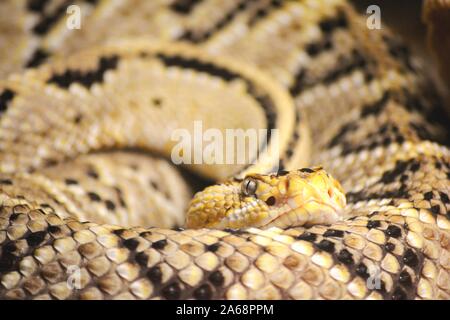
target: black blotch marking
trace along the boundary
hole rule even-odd
[[[334,30],[338,28],[347,28],[348,26],[348,21],[346,16],[343,12],[339,12],[338,16],[327,18],[319,22],[319,26],[322,32],[326,34],[330,34]]]
[[[13,254],[17,249],[17,247],[15,243],[13,242],[9,242],[5,244],[2,249],[3,249],[3,253],[9,254]]]
[[[160,284],[162,280],[162,272],[159,266],[155,266],[155,267],[150,268],[146,274],[148,279],[154,284]]]
[[[66,179],[65,180],[65,184],[70,185],[77,185],[78,183],[78,181],[74,179],[68,178]]]
[[[73,83],[79,83],[88,88],[90,88],[94,83],[98,83],[103,81],[104,74],[109,70],[115,69],[117,67],[119,60],[119,56],[114,55],[107,57],[101,57],[99,61],[99,65],[97,70],[90,71],[84,72],[76,70],[67,70],[61,74],[56,74],[49,79],[46,83],[54,83],[59,86],[63,88],[67,88]]]
[[[53,234],[59,233],[61,230],[61,228],[57,226],[50,226],[47,228],[48,232],[49,232]]]
[[[386,243],[384,247],[385,247],[386,251],[391,252],[395,250],[395,244],[391,243]]]
[[[123,208],[127,208],[127,205],[125,201],[122,196],[118,196],[119,202],[119,203]]]
[[[109,200],[105,200],[105,205],[108,210],[113,211],[115,210],[116,206],[113,201]]]
[[[385,107],[391,96],[391,93],[387,90],[383,95],[380,100],[377,101],[370,105],[364,107],[361,112],[360,116],[363,118],[367,117],[371,115],[378,115]]]
[[[417,256],[412,249],[407,249],[403,257],[403,262],[407,265],[411,267],[416,267],[419,261],[419,260]]]
[[[362,263],[360,263],[356,268],[355,270],[356,274],[364,279],[368,279],[370,276],[368,272],[368,269],[366,265]]]
[[[79,124],[82,120],[83,119],[83,115],[79,114],[73,119],[73,121],[75,124]]]
[[[7,252],[3,252],[0,257],[0,274],[9,272],[14,270],[17,269],[17,265],[19,260],[19,258],[10,253]]]
[[[404,286],[408,287],[412,285],[412,279],[409,273],[405,270],[404,270],[400,273],[399,278],[399,282]]]
[[[321,52],[321,49],[320,42],[311,42],[313,43],[309,43],[305,48],[306,51],[309,56],[313,57],[317,55]]]
[[[407,174],[403,174],[400,178],[400,182],[403,184],[408,180],[408,176]]]
[[[201,2],[201,0],[178,0],[173,3],[170,6],[171,9],[176,12],[183,15],[188,15],[194,8],[197,4]]]
[[[48,52],[43,49],[37,49],[30,58],[26,64],[26,68],[33,68],[38,66],[44,63],[50,55]]]
[[[400,237],[402,233],[400,228],[396,226],[392,225],[390,225],[385,231],[386,234],[391,237],[396,238]]]
[[[122,234],[127,230],[123,229],[116,229],[118,230],[114,230],[111,232],[118,236],[122,236]]]
[[[220,271],[217,270],[213,272],[209,275],[209,281],[215,286],[221,286],[223,285],[225,280],[224,277]]]
[[[289,158],[291,158],[294,153],[293,149],[289,148],[286,150],[286,156]]]
[[[11,185],[13,184],[11,180],[9,179],[0,179],[0,185]]]
[[[124,208],[128,207],[127,206],[124,199],[123,198],[122,194],[123,194],[121,189],[120,188],[116,186],[117,187],[113,187],[113,188],[116,192],[119,202],[120,205]]]
[[[322,235],[325,237],[338,237],[340,238],[344,236],[344,231],[341,230],[329,229]]]
[[[338,79],[342,77],[350,74],[358,68],[362,68],[366,66],[368,62],[367,62],[365,57],[357,50],[353,50],[350,57],[341,57],[337,68],[333,70],[329,73],[324,76],[320,81],[325,84],[330,84]]]
[[[89,169],[86,173],[88,176],[94,179],[98,179],[99,177],[98,173],[93,169]]]
[[[162,106],[162,102],[163,103],[161,98],[154,98],[152,99],[152,103],[155,107],[159,107],[158,108]]]
[[[154,248],[158,250],[160,250],[164,249],[167,244],[167,240],[163,239],[158,241],[157,241],[152,244],[152,248]]]
[[[8,107],[9,102],[14,98],[15,94],[15,92],[9,89],[5,89],[0,95],[0,113],[2,113],[6,111]]]
[[[27,3],[27,9],[30,11],[37,12],[37,13],[41,12],[44,8],[48,0],[28,0]]]
[[[41,20],[33,27],[32,31],[37,35],[42,36],[46,34],[50,29],[51,27],[57,23],[57,22],[66,12],[67,7],[70,5],[70,1],[65,1],[59,6],[58,6],[52,14],[45,16],[43,16]]]
[[[137,252],[135,256],[135,261],[141,266],[146,267],[148,262],[149,257],[143,252]]]
[[[208,300],[212,298],[213,291],[209,284],[203,284],[203,285],[196,289],[193,294],[196,299],[201,300]]]
[[[399,160],[398,162],[397,160],[395,167],[391,170],[384,172],[384,173],[379,181],[385,184],[386,184],[394,182],[399,176],[403,175],[408,167],[408,162]]]
[[[49,159],[44,159],[44,166],[55,166],[58,162],[58,161],[54,159],[48,158]]]
[[[272,0],[268,6],[258,9],[254,15],[250,18],[248,24],[250,28],[265,17],[268,16],[273,9],[281,7],[283,3],[281,0]]]
[[[152,232],[150,231],[143,231],[145,232],[141,232],[139,235],[142,237],[146,237],[152,235]]]
[[[435,215],[439,214],[440,210],[440,206],[438,205],[432,205],[430,209],[433,214]]]
[[[337,256],[337,259],[341,262],[346,265],[350,265],[354,263],[353,257],[351,253],[346,249],[342,249]]]
[[[290,173],[288,172],[290,171],[283,170],[281,170],[277,172],[277,176],[284,176]]]
[[[450,203],[450,199],[449,199],[448,195],[442,192],[439,192],[440,197],[441,201],[445,204],[449,204]]]
[[[297,143],[300,138],[300,134],[299,134],[298,130],[301,120],[301,118],[300,111],[296,109],[295,112],[295,120],[294,127],[295,129],[293,134],[290,139],[287,149],[285,153],[285,159],[288,160],[292,157],[297,146]],[[281,170],[281,171],[286,172],[288,171]]]
[[[289,90],[293,97],[297,96],[307,85],[307,75],[306,70],[302,68],[296,75],[294,81]]]
[[[317,245],[318,248],[324,251],[331,253],[333,253],[335,249],[335,244],[332,242],[328,240],[321,240]]]
[[[380,221],[376,220],[372,220],[367,223],[367,228],[370,229],[375,228],[379,228],[381,225]]]
[[[225,228],[223,231],[227,232],[234,235],[241,235],[245,234],[245,232],[239,229],[235,229]]]
[[[27,244],[31,247],[35,247],[39,245],[43,242],[45,238],[47,233],[44,231],[40,231],[29,234],[26,238]]]
[[[93,192],[88,192],[87,194],[91,201],[97,202],[101,201],[101,198],[97,193]]]
[[[298,171],[300,171],[306,173],[314,173],[314,170],[313,170],[309,168],[303,168]]]
[[[410,168],[411,171],[415,172],[419,170],[421,165],[420,163],[414,160],[411,165]]]
[[[9,218],[11,222],[12,221],[16,221],[17,219],[20,215],[20,213],[12,213]]]
[[[296,237],[297,240],[302,240],[312,242],[316,241],[317,235],[312,233],[306,232],[304,232],[304,233]]]
[[[150,184],[152,187],[153,188],[156,190],[159,190],[159,185],[155,182],[151,180],[150,179]]]
[[[251,1],[241,0],[242,1],[237,1],[235,6],[219,20],[215,24],[215,25],[211,27],[205,32],[195,32],[192,30],[188,30],[182,34],[179,38],[179,40],[184,40],[189,41],[193,43],[200,43],[205,41],[212,37],[218,31],[224,28],[231,22],[232,22],[234,17],[240,12],[244,10]],[[252,17],[249,21],[249,26],[252,21]]]
[[[405,137],[404,137],[400,135],[399,134],[396,138],[396,143],[400,144],[400,145],[404,143],[405,141]]]
[[[342,126],[338,133],[333,137],[328,146],[331,148],[339,144],[347,134],[348,133],[357,129],[358,128],[358,124],[356,123],[350,122],[352,123],[348,123]]]
[[[383,40],[387,47],[389,54],[401,62],[402,68],[411,71],[415,72],[415,69],[412,63],[410,55],[410,51],[407,46],[404,45],[400,40],[395,37],[391,35],[383,35]]]
[[[231,81],[235,79],[240,78],[239,74],[221,67],[209,62],[204,62],[194,58],[190,58],[173,55],[169,55],[161,53],[157,54],[157,56],[167,67],[178,67],[187,69],[191,69],[199,72],[203,72],[220,78],[226,81]]]
[[[219,243],[215,243],[210,245],[209,245],[206,247],[207,251],[214,252],[215,252],[220,248],[220,244]]]
[[[135,239],[131,238],[123,241],[123,245],[130,250],[134,250],[138,247],[139,243],[139,241]]]
[[[414,130],[416,134],[421,140],[425,140],[434,141],[433,136],[429,130],[428,131],[427,127],[421,124],[417,123],[411,121],[409,124],[412,130],[413,129]]]
[[[176,300],[180,298],[181,294],[181,290],[180,286],[178,282],[175,282],[167,286],[162,289],[162,293],[163,297],[169,300]]]
[[[391,142],[391,138],[387,137],[382,141],[382,145],[386,147],[390,145],[392,141]]]

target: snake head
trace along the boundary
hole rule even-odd
[[[196,194],[192,200],[187,215],[186,222],[187,228],[200,228],[204,227],[222,229],[228,228],[237,229],[251,227],[270,227],[274,226],[282,228],[297,226],[306,226],[318,224],[330,224],[340,219],[342,211],[346,204],[345,194],[339,182],[319,166],[314,168],[305,168],[288,172],[280,172],[276,174],[249,174],[243,180],[234,179],[221,184],[211,186]]]

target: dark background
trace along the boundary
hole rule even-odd
[[[355,7],[364,15],[366,15],[366,10],[369,5],[378,5],[381,10],[382,27],[388,27],[400,35],[408,45],[412,48],[413,52],[428,61],[431,56],[426,44],[426,29],[421,17],[422,5],[422,0],[351,0]]]
[[[427,44],[426,37],[426,26],[422,19],[422,10],[423,0],[349,0],[361,14],[368,16],[366,12],[368,6],[373,5],[379,5],[381,13],[382,28],[388,28],[401,37],[406,44],[412,49],[412,53],[421,59],[425,68],[425,72],[430,76],[436,86],[436,88],[440,94],[448,99],[448,112],[450,116],[450,94],[438,74],[434,56],[431,52]]]

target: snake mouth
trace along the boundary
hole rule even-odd
[[[289,205],[287,200],[282,206],[278,207],[279,210],[271,210],[268,218],[263,221],[258,227],[266,228],[271,227],[292,227],[307,226],[319,224],[330,224],[337,221],[341,218],[343,209],[339,207],[336,207],[328,203],[321,202],[314,200],[309,200],[304,205],[293,208]]]

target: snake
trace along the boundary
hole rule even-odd
[[[365,15],[358,13],[347,1],[211,0],[94,1],[16,0],[0,2],[1,11],[10,13],[0,20],[0,255],[0,299],[450,299],[450,182],[449,120],[444,101],[422,62],[389,28],[368,29]],[[264,130],[264,139],[248,155],[247,163],[186,162],[174,166],[174,131],[195,135],[197,121],[206,129]],[[447,1],[426,1],[424,14],[444,79],[448,74],[439,43],[446,43],[443,25],[450,6]],[[67,9],[73,3],[81,13],[81,29],[67,28]]]

